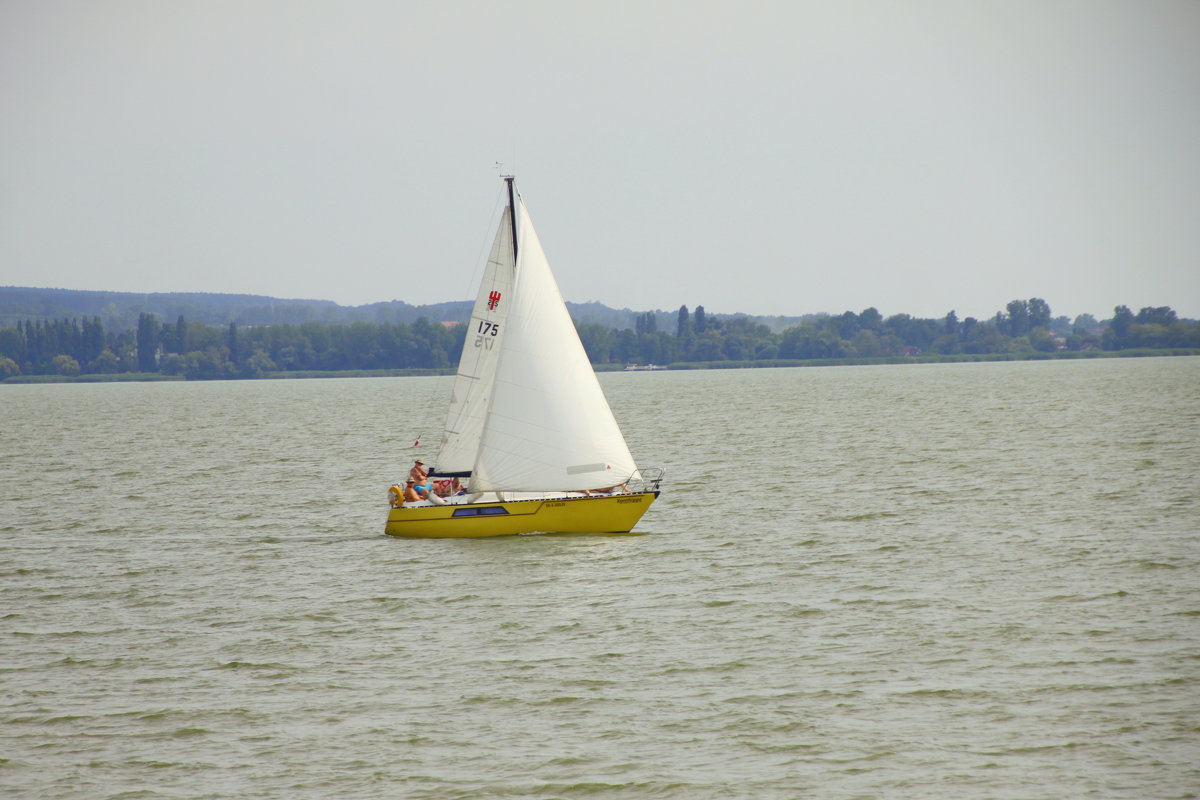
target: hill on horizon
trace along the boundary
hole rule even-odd
[[[4,286],[0,290],[0,326],[14,327],[19,320],[56,319],[99,316],[106,327],[118,330],[136,328],[140,313],[153,313],[165,322],[172,322],[181,315],[187,320],[213,325],[251,326],[321,322],[332,324],[359,322],[412,323],[423,316],[432,322],[467,322],[473,301],[453,301],[427,305],[412,305],[397,299],[357,306],[343,306],[329,300],[280,298],[258,295],[188,292],[144,293]],[[567,307],[573,318],[580,324],[598,324],[619,329],[634,328],[638,317],[647,312],[612,308],[596,302],[579,304],[568,302]],[[749,317],[776,333],[799,323],[805,316],[790,317]],[[678,310],[654,309],[657,326],[662,331],[675,331]],[[747,316],[742,314],[709,314],[720,319]]]

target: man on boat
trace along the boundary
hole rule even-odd
[[[427,498],[429,493],[433,492],[433,483],[428,478],[428,473],[423,465],[423,461],[418,458],[410,471],[410,478],[414,484],[414,488],[421,494],[422,498]]]
[[[418,502],[426,497],[427,497],[427,489],[424,498],[419,492],[415,485],[415,481],[410,477],[406,482],[406,486],[404,490],[403,497],[405,502]]]
[[[426,501],[434,505],[445,505],[446,501],[432,490],[430,483],[423,485],[416,485],[414,479],[410,478],[406,481],[406,487],[404,491],[404,498],[405,504]]]

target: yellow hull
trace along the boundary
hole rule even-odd
[[[658,496],[657,491],[607,496],[593,496],[436,506],[405,507],[390,509],[385,530],[386,534],[401,537],[434,538],[487,537],[491,536],[553,532],[586,533],[629,532]]]

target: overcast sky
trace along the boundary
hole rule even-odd
[[[502,188],[494,162],[514,172],[566,300],[640,310],[703,306],[709,313],[797,314],[877,308],[885,315],[989,317],[1013,299],[1044,298],[1054,314],[1110,316],[1114,305],[1174,307],[1183,317],[1200,317],[1200,2],[1081,0],[902,2],[622,2],[405,2],[0,0],[0,285],[152,292],[199,291],[326,299],[352,305],[397,299],[416,304],[470,299],[493,232]]]

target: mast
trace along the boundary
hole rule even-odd
[[[512,239],[514,264],[516,262],[517,254],[517,236],[515,216],[514,181],[516,175],[504,175],[503,178],[507,184],[509,201],[511,233]]]

